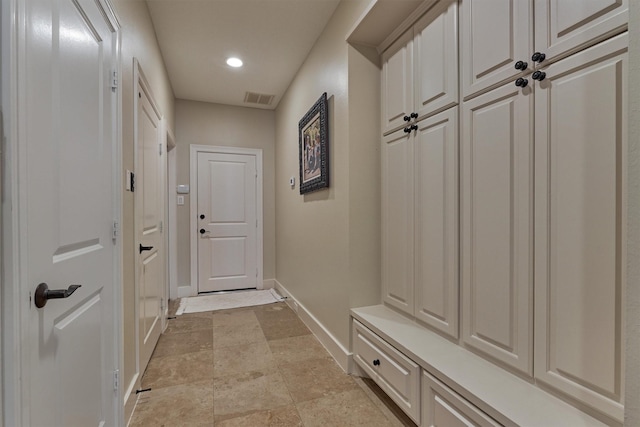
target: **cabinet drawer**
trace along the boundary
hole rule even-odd
[[[357,321],[353,319],[353,355],[354,359],[380,387],[384,391],[396,402],[402,410],[418,424],[420,419],[420,404],[419,400],[420,382],[420,367],[415,363],[380,338],[366,327]]]
[[[422,400],[423,404],[422,413],[422,427],[440,426],[453,427],[469,427],[473,426],[484,427],[491,427],[502,426],[500,424],[442,383],[426,372],[423,372],[422,385]]]

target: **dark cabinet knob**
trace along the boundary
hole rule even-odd
[[[410,114],[411,118],[415,118],[414,119],[418,117],[418,114],[414,112],[413,112]]]
[[[524,88],[525,87],[528,85],[528,80],[524,78],[518,78],[515,82],[515,84],[516,86]]]
[[[411,132],[411,128],[410,127],[406,127],[403,129],[404,133],[409,133]]]
[[[205,229],[204,230],[203,228],[199,230],[200,235],[201,234],[204,234],[206,232]]]
[[[410,131],[414,131],[418,129],[418,126],[414,124],[414,126],[413,124],[410,128]]]
[[[536,52],[532,55],[531,60],[538,63],[539,63],[545,60],[546,56],[544,53],[538,52]]]
[[[374,361],[373,359],[373,365],[376,366],[380,366],[380,362],[379,359],[375,359]]]
[[[541,81],[545,79],[546,77],[546,73],[541,71],[536,71],[532,74],[532,78],[535,80]]]
[[[203,214],[202,214],[198,217],[202,220],[203,219],[205,219],[205,215]]]
[[[524,61],[517,61],[515,64],[515,69],[520,70],[526,70],[528,67],[528,63]]]
[[[409,122],[411,119],[409,116],[405,115],[403,118],[404,121]]]

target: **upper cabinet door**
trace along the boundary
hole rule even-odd
[[[458,107],[454,107],[419,122],[415,138],[415,192],[415,316],[429,325],[454,338],[458,338],[458,156],[458,123],[457,119]]]
[[[383,138],[382,147],[382,276],[383,301],[409,314],[413,314],[414,285],[413,266],[413,215],[414,203],[413,180],[413,164],[414,160],[413,143],[413,136],[409,133],[399,131]]]
[[[461,21],[460,28],[461,59],[462,69],[461,75],[463,96],[465,100],[482,91],[514,77],[522,72],[514,68],[518,60],[530,62],[532,44],[531,11],[532,4],[528,1],[518,0],[462,0],[460,8]]]
[[[430,114],[449,108],[458,102],[458,49],[457,24],[458,20],[457,7],[457,1],[443,0],[417,22],[414,28],[414,55],[415,84],[414,93],[415,105],[414,110],[418,115],[418,120]]]
[[[413,110],[413,31],[409,30],[387,50],[383,53],[382,82],[382,133],[386,135],[406,124],[405,116],[409,117]]]
[[[547,61],[567,55],[581,48],[587,47],[600,41],[614,33],[623,31],[627,28],[628,16],[628,0],[583,0],[577,1],[555,0],[535,0],[535,50],[544,53]]]
[[[462,272],[462,330],[464,343],[503,363],[528,375],[532,375],[532,355],[533,275],[532,262],[533,240],[533,134],[532,129],[533,95],[530,89],[521,90],[511,82],[499,88],[463,103],[461,156]]]
[[[536,178],[535,215],[536,250],[535,260],[536,378],[574,397],[619,421],[623,421],[624,333],[624,305],[626,254],[626,227],[627,91],[627,37],[625,33],[546,67],[546,79],[536,85],[535,136]]]

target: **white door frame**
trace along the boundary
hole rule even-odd
[[[190,233],[191,285],[188,287],[182,287],[178,289],[179,297],[198,295],[198,236],[197,217],[198,213],[197,204],[198,186],[197,188],[198,176],[198,163],[197,159],[199,153],[212,153],[248,155],[252,155],[256,157],[257,178],[256,199],[256,212],[258,223],[257,237],[256,241],[257,249],[257,264],[258,270],[257,289],[263,289],[263,188],[262,149],[217,146],[201,145],[192,144],[190,147]]]
[[[167,237],[168,241],[167,245],[168,267],[168,295],[169,299],[178,299],[178,289],[177,258],[178,254],[177,247],[177,196],[176,191],[177,179],[176,172],[177,154],[175,138],[170,129],[167,132],[167,190]]]
[[[1,290],[3,295],[1,310],[2,377],[3,401],[0,425],[25,425],[30,409],[30,387],[28,363],[23,362],[23,355],[30,354],[29,335],[29,316],[32,286],[23,282],[27,266],[28,254],[22,238],[26,233],[27,225],[23,215],[26,210],[26,199],[21,193],[28,173],[26,169],[26,145],[22,142],[27,128],[22,94],[26,84],[22,77],[27,66],[23,55],[26,15],[25,4],[28,0],[3,0],[1,7],[2,24],[1,73],[3,128],[6,143],[2,153],[2,216],[1,232],[2,256]],[[120,370],[123,361],[122,296],[122,240],[119,235],[114,245],[113,322],[114,340],[112,344],[116,371]],[[122,221],[122,182],[121,178],[122,160],[121,103],[122,91],[118,84],[116,90],[116,101],[113,107],[116,132],[112,166],[113,170],[113,219],[119,225]],[[115,70],[119,76],[121,72],[121,26],[110,0],[95,0],[115,30]],[[120,424],[124,424],[121,387],[117,387],[113,419]]]

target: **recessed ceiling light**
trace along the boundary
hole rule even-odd
[[[240,67],[244,64],[243,63],[241,59],[235,57],[231,57],[226,60],[227,65],[231,66],[232,67]]]

